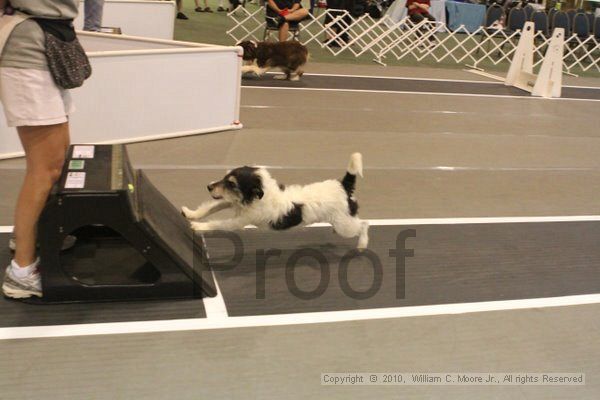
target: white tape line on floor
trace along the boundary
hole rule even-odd
[[[387,219],[366,219],[371,226],[400,226],[423,225],[442,225],[447,224],[451,225],[458,224],[489,224],[512,223],[538,223],[561,222],[591,222],[600,221],[600,215],[576,215],[572,216],[535,216],[501,217],[462,217],[440,218],[421,218]],[[14,226],[0,226],[0,233],[11,233]],[[327,223],[317,223],[306,226],[309,228],[314,227],[327,227],[331,225]],[[254,228],[252,225],[245,228]]]
[[[0,328],[0,340],[100,335],[115,334],[148,333],[237,328],[292,325],[369,320],[468,313],[571,306],[600,303],[600,294],[586,295],[484,302],[402,307],[356,310],[304,313],[236,317],[216,316],[209,318],[129,322],[65,325]]]

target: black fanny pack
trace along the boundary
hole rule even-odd
[[[56,84],[60,87],[66,89],[72,89],[82,86],[83,82],[91,76],[92,70],[89,60],[77,38],[72,24],[72,20],[57,20],[51,19],[33,18],[45,33],[45,52],[50,72]]]

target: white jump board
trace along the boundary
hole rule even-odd
[[[70,91],[77,109],[71,116],[70,122],[72,143],[124,143],[173,137],[241,128],[239,121],[241,48],[126,37],[122,35],[111,35],[79,32],[78,36],[90,59],[93,70],[92,77],[80,88]],[[0,159],[21,156],[22,150],[15,130],[7,126],[0,106]]]
[[[102,23],[102,27],[119,27],[125,35],[173,40],[174,29],[175,9],[175,1],[153,1],[131,0],[105,0]],[[84,2],[80,0],[79,10],[79,14],[75,21],[75,27],[79,30],[83,29],[84,21]]]

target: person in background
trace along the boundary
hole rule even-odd
[[[224,0],[219,0],[219,4],[217,10],[219,12],[224,12],[229,11],[227,7],[226,9],[224,6]]]
[[[25,154],[26,168],[25,177],[17,201],[14,218],[15,254],[5,273],[2,289],[5,296],[15,298],[42,297],[41,280],[38,271],[40,260],[36,255],[37,233],[37,222],[52,187],[60,176],[70,140],[69,125],[69,114],[74,110],[69,93],[56,85],[48,69],[45,52],[45,34],[35,20],[29,19],[16,26],[9,35],[0,58],[0,98],[9,128],[15,126]],[[73,20],[77,16],[79,0],[10,0],[11,5],[14,9],[33,16],[49,19]],[[0,0],[0,11],[8,10],[8,0]]]
[[[196,6],[195,11],[198,12],[206,12],[211,13],[213,12],[209,6],[208,5],[208,0],[204,0],[204,4],[205,6],[203,9],[200,5],[200,0],[194,0]]]
[[[204,8],[200,6],[200,0],[194,0],[196,6],[195,11],[198,12],[206,12],[213,13],[212,9],[208,6],[208,0],[204,0]],[[217,11],[220,12],[224,12],[229,10],[224,7],[224,0],[219,0]]]
[[[301,6],[300,1],[302,0],[268,0],[267,17],[274,21],[277,25],[279,29],[279,42],[287,41],[290,23],[297,23],[299,22],[308,16],[308,11]]]
[[[83,30],[86,31],[101,32],[103,10],[104,4],[104,0],[84,0],[84,26]]]
[[[349,42],[350,38],[347,32],[343,30],[352,23],[352,16],[348,15],[342,18],[343,23],[337,23],[330,26],[329,38],[325,40],[328,41],[334,36],[339,36],[334,40],[328,43],[328,47],[340,47],[344,44]],[[339,11],[331,11],[326,15],[325,24],[329,24],[345,10],[352,14],[355,6],[355,0],[327,0],[327,10],[341,10]]]
[[[434,22],[436,21],[434,17],[429,13],[430,5],[430,0],[407,0],[406,5],[408,9],[408,14],[411,21],[416,24],[420,23],[421,21],[428,20]],[[432,33],[428,35],[424,32],[428,30],[424,28],[420,28],[421,32],[421,37],[427,36],[424,38],[426,43],[422,43],[419,47],[435,46],[436,38]]]
[[[189,19],[182,11],[183,6],[182,1],[183,0],[176,0],[177,13],[176,18],[179,19],[183,20],[187,20]]]
[[[425,19],[427,19],[431,21],[435,21],[435,18],[429,13],[430,5],[430,0],[407,0],[406,5],[408,9],[408,14],[411,21],[415,23],[419,23]]]

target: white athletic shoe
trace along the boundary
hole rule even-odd
[[[17,299],[26,298],[33,296],[42,297],[41,282],[41,278],[37,268],[34,272],[23,278],[19,278],[14,275],[12,265],[9,265],[6,270],[2,287],[2,289],[4,296]]]
[[[75,245],[77,239],[76,237],[71,235],[67,235],[64,240],[62,246],[61,251],[67,250],[71,248]],[[15,238],[12,234],[9,239],[9,247],[11,251],[15,251],[16,247],[16,240]]]

